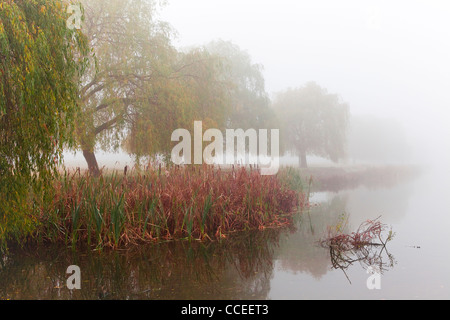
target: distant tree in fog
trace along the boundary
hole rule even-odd
[[[292,151],[299,156],[299,163],[301,167],[307,168],[307,155],[314,155],[326,158],[336,162],[345,156],[347,133],[347,129],[349,121],[349,108],[347,103],[343,102],[337,94],[331,94],[324,88],[313,82],[310,82],[301,87],[287,90],[276,95],[273,105],[281,124],[280,133],[286,150]]]

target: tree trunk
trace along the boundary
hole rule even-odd
[[[308,167],[307,162],[306,152],[302,150],[302,151],[299,152],[299,164],[300,168],[306,168]]]
[[[83,150],[83,155],[88,165],[89,172],[93,175],[95,176],[99,176],[100,174],[100,172],[97,160],[94,152],[89,150]]]

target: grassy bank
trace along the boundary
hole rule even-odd
[[[195,167],[172,167],[168,169],[151,168],[143,172],[111,173],[96,177],[76,171],[66,172],[55,181],[51,200],[39,207],[33,215],[38,216],[39,225],[32,237],[32,241],[62,242],[76,246],[85,244],[96,247],[118,247],[161,240],[186,239],[211,240],[223,238],[231,232],[284,226],[289,224],[293,213],[306,204],[305,197],[299,187],[301,182],[288,170],[284,170],[275,176],[261,176],[258,171],[241,168],[230,170],[223,170],[207,166]]]

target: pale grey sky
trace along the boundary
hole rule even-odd
[[[271,93],[290,87],[300,86],[308,81],[315,81],[333,93],[339,93],[350,105],[352,114],[365,113],[397,118],[404,124],[412,140],[417,141],[435,151],[450,140],[450,1],[407,1],[403,0],[385,1],[280,0],[274,1],[254,0],[170,0],[160,15],[162,19],[169,22],[178,32],[179,36],[174,43],[178,46],[200,45],[216,39],[231,40],[249,53],[255,62],[264,65],[267,91]]]

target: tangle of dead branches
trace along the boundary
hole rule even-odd
[[[362,223],[354,233],[346,234],[339,232],[340,228],[329,228],[327,237],[319,241],[320,246],[329,249],[332,266],[335,269],[341,269],[349,280],[345,270],[353,264],[359,262],[365,270],[375,270],[381,274],[388,269],[393,267],[394,263],[394,257],[388,252],[386,247],[387,243],[393,239],[394,234],[391,229],[384,238],[383,233],[388,230],[387,225],[383,224],[379,221],[380,217],[374,220],[368,220]],[[383,252],[387,255],[388,261],[383,260]]]

